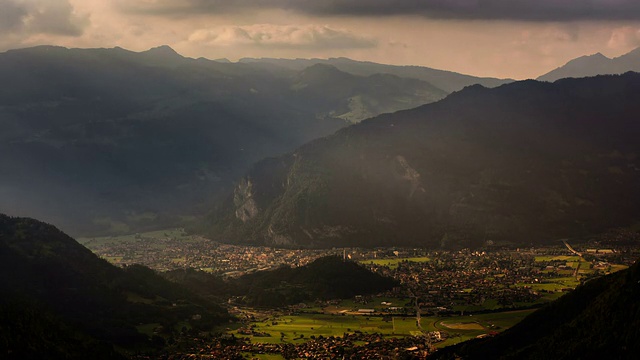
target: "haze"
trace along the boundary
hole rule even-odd
[[[0,0],[0,50],[46,44],[52,44],[70,47],[122,47],[139,51],[163,44],[169,45],[185,56],[236,60],[243,57],[310,58],[343,57],[392,64],[420,65],[476,75],[519,79],[534,78],[555,68],[578,56],[600,52],[610,57],[618,56],[640,46],[640,3],[633,0],[452,0],[372,0],[368,1],[254,0],[228,1],[210,0]]]

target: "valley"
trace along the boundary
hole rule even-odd
[[[74,235],[123,234],[185,224],[204,215],[233,188],[234,182],[256,162],[266,157],[282,155],[311,140],[331,134],[339,129],[383,113],[406,109],[442,99],[450,93],[420,79],[380,73],[360,75],[342,71],[332,65],[311,63],[297,69],[263,66],[263,62],[253,63],[229,63],[184,57],[167,45],[136,52],[118,47],[99,49],[70,49],[58,46],[40,46],[0,52],[0,82],[14,86],[0,90],[0,150],[2,154],[0,172],[0,212],[34,217],[55,223]],[[476,78],[467,76],[467,82]]]
[[[400,352],[415,356],[448,346],[472,339],[494,336],[513,326],[542,306],[552,302],[590,280],[628,268],[640,257],[640,247],[627,242],[634,232],[622,229],[582,241],[572,240],[572,249],[584,253],[582,257],[574,254],[560,241],[554,246],[513,249],[499,247],[456,251],[396,248],[339,248],[328,250],[297,250],[222,244],[189,235],[182,228],[131,235],[79,240],[103,258],[121,266],[127,266],[127,262],[139,262],[161,271],[169,271],[186,267],[196,268],[210,276],[218,276],[232,283],[234,278],[275,270],[284,266],[302,267],[326,256],[335,256],[359,263],[373,272],[395,279],[398,285],[387,292],[344,299],[332,299],[286,304],[274,308],[248,306],[241,296],[230,296],[226,302],[230,313],[239,318],[237,323],[222,326],[215,332],[195,336],[189,332],[173,335],[179,337],[181,345],[173,350],[180,354],[200,358],[217,354],[264,359],[285,359],[299,357],[324,357],[337,351],[341,354],[365,354],[369,351],[381,354],[394,349],[401,343],[405,350]],[[166,258],[168,253],[180,260],[169,263],[155,262],[159,258]],[[421,316],[416,318],[416,304]],[[233,263],[233,270],[224,266]]]
[[[227,357],[247,355],[251,358],[263,359],[320,358],[335,355],[374,357],[381,355],[387,355],[423,357],[429,352],[433,351],[431,347],[439,348],[483,336],[488,330],[492,333],[506,330],[534,310],[523,310],[508,312],[479,315],[471,317],[425,317],[421,319],[426,325],[420,330],[415,324],[415,317],[399,317],[315,315],[285,315],[269,313],[252,312],[250,316],[257,316],[256,320],[248,323],[248,327],[230,332],[233,336],[224,350]],[[191,348],[183,354],[205,359],[210,354],[215,356],[222,353],[214,344],[217,340],[200,342],[199,349]]]
[[[220,30],[199,28],[170,41],[181,29],[166,27],[167,46],[75,48],[43,44],[42,28],[70,38],[83,36],[82,30],[46,23],[33,27],[53,9],[14,0],[0,6],[0,34],[0,83],[0,148],[0,358],[65,360],[328,359],[635,359],[640,353],[640,77],[640,49],[610,56],[598,54],[578,57],[534,79],[514,80],[498,69],[522,57],[496,52],[493,69],[505,77],[477,76],[402,63],[407,44],[326,26],[238,25]],[[235,6],[211,2],[150,1],[117,6],[130,17],[186,19],[191,5],[202,27],[210,11],[223,13],[234,7],[251,19],[251,0]],[[278,49],[259,59],[238,51],[233,60],[185,56],[173,47],[198,55],[193,46],[222,54],[234,47]],[[343,1],[310,6],[302,14],[330,21],[363,9],[355,4],[338,17],[333,12]],[[277,10],[278,2],[264,2],[273,11],[262,18],[300,16],[299,1]],[[271,57],[315,47],[327,57],[289,58]],[[22,48],[5,49],[23,27],[33,36]],[[367,61],[365,52],[395,54],[389,64]],[[513,31],[512,46],[533,41],[529,31]],[[92,17],[68,13],[76,26],[94,26]],[[136,26],[122,29],[142,37],[150,28]],[[74,6],[56,0],[58,16]],[[377,2],[375,17],[384,17],[384,2]],[[540,36],[567,37],[547,28]],[[425,64],[441,54],[423,53]],[[611,36],[611,47],[625,35]],[[465,12],[460,20],[476,18]],[[374,15],[365,11],[359,21]]]

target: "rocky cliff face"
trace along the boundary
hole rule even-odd
[[[248,179],[241,179],[237,186],[235,187],[233,200],[235,207],[235,214],[238,219],[245,223],[255,217],[259,211],[256,203],[253,198],[252,187],[252,182]]]

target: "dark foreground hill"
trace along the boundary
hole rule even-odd
[[[175,223],[186,217],[204,213],[255,162],[265,157],[282,154],[310,140],[330,134],[350,123],[384,112],[405,109],[440,99],[448,94],[424,81],[388,75],[356,76],[325,65],[299,70],[265,69],[249,64],[222,63],[210,60],[185,58],[166,46],[138,53],[120,49],[70,49],[48,46],[0,52],[0,83],[9,84],[0,90],[0,212],[36,217],[58,225],[76,235],[134,232]]]
[[[136,330],[137,325],[154,323],[163,325],[164,336],[170,336],[177,324],[186,321],[196,328],[206,329],[230,318],[226,310],[155,274],[152,270],[139,266],[133,266],[123,270],[110,265],[52,226],[28,218],[11,218],[0,214],[0,354],[15,358],[118,358],[113,346],[130,351],[149,350],[162,345],[161,339],[150,339]],[[200,315],[197,321],[192,319],[194,315]]]
[[[487,242],[527,244],[548,242],[561,238],[591,235],[612,227],[626,226],[640,219],[640,74],[628,73],[623,75],[561,80],[552,84],[533,81],[518,82],[491,89],[474,86],[453,94],[442,101],[411,110],[380,116],[340,131],[334,135],[310,143],[285,156],[261,161],[237,185],[233,194],[202,227],[216,240],[285,246],[413,246],[444,247],[477,246]]]
[[[491,339],[475,340],[439,351],[431,358],[436,359],[630,359],[636,359],[640,351],[640,273],[640,262],[624,271],[590,281],[556,301],[535,312],[513,327]]]

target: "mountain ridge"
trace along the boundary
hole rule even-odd
[[[136,53],[122,48],[72,49],[51,45],[0,52],[0,81],[13,86],[0,89],[0,187],[0,211],[15,215],[32,216],[57,224],[74,235],[103,235],[142,231],[160,227],[176,226],[207,212],[211,203],[217,201],[251,165],[264,157],[283,154],[310,140],[330,134],[349,124],[380,113],[411,107],[442,98],[447,93],[423,81],[398,77],[362,76],[335,71],[333,78],[344,86],[336,90],[317,76],[300,88],[296,81],[305,70],[267,69],[252,64],[228,63],[182,57],[167,45]]]
[[[569,61],[564,65],[538,77],[537,80],[544,81],[555,81],[562,78],[574,78],[601,75],[616,74],[621,74],[630,71],[640,71],[640,48],[635,49],[618,57],[609,58],[599,52],[595,54],[582,56]]]
[[[147,336],[137,331],[136,326],[147,323],[161,323],[169,335],[178,323],[194,314],[200,314],[202,322],[192,325],[204,328],[230,319],[229,314],[222,308],[189,292],[185,289],[162,278],[151,270],[140,266],[133,266],[123,269],[117,268],[100,258],[55,227],[29,218],[17,218],[0,214],[0,322],[0,339],[15,339],[5,343],[0,340],[0,348],[11,352],[17,358],[35,353],[39,356],[60,354],[60,358],[68,358],[70,353],[75,355],[71,358],[86,358],[91,348],[99,345],[108,358],[119,358],[112,345],[130,351],[147,348],[151,350],[155,347]],[[38,339],[34,335],[46,324],[59,327],[60,334],[48,329],[48,335]],[[24,341],[20,334],[33,340]]]
[[[639,74],[629,73],[624,75],[562,80],[552,84],[530,80],[488,89],[476,85],[455,93],[443,100],[414,109],[379,116],[341,130],[331,136],[313,141],[284,156],[261,161],[237,185],[232,196],[203,224],[201,230],[217,240],[281,246],[323,247],[346,246],[414,246],[441,247],[478,246],[489,240],[498,243],[525,244],[547,242],[560,238],[593,234],[611,227],[628,225],[638,221],[640,209],[629,199],[638,198],[638,145],[634,138],[640,135],[640,125],[634,117],[639,112]]]
[[[447,92],[451,92],[460,90],[466,86],[478,83],[489,87],[493,87],[514,81],[510,79],[501,79],[486,77],[477,77],[446,70],[433,69],[428,67],[408,65],[394,65],[380,64],[368,61],[360,61],[342,57],[323,59],[316,58],[308,59],[248,58],[243,58],[238,61],[240,63],[256,63],[265,66],[269,65],[295,69],[299,70],[314,64],[325,64],[332,65],[340,70],[357,75],[366,76],[379,73],[382,74],[390,74],[402,77],[419,79],[427,82]]]

